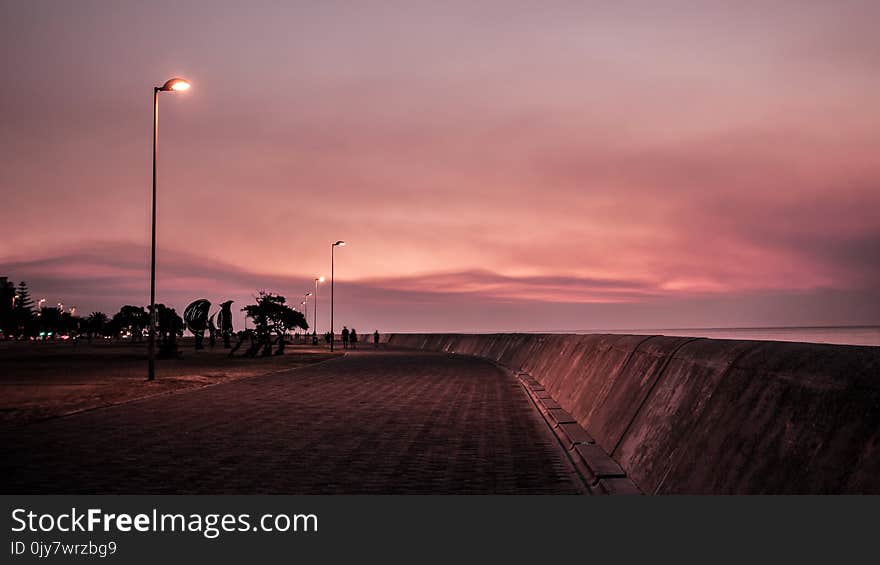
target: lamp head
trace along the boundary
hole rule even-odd
[[[191,85],[186,79],[180,78],[171,78],[159,89],[162,91],[185,91],[189,89]]]
[[[323,283],[326,280],[324,276],[320,276],[317,280],[317,282]]]
[[[346,245],[345,242],[341,240],[334,243],[333,246],[344,246]]]

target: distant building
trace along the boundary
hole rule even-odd
[[[4,276],[0,278],[0,339],[7,339],[12,335],[14,327],[14,316],[13,312],[16,294],[15,285]]]

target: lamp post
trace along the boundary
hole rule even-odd
[[[191,85],[187,80],[180,78],[171,78],[161,86],[154,87],[153,98],[153,133],[152,164],[152,207],[151,230],[151,271],[150,294],[150,319],[148,339],[149,362],[148,367],[148,380],[153,381],[155,377],[155,343],[157,316],[155,301],[155,277],[156,255],[156,183],[158,136],[158,104],[160,92],[176,92],[188,90]]]
[[[307,325],[308,313],[308,297],[313,295],[311,292],[303,294],[304,300],[302,303],[303,307],[303,315]],[[303,337],[303,343],[305,344],[307,343],[308,333],[306,330]]]
[[[341,240],[331,244],[331,315],[330,332],[331,336],[330,347],[332,352],[334,349],[335,336],[334,329],[334,284],[335,272],[334,274],[335,266],[335,247],[340,246],[345,246],[345,242]]]
[[[315,288],[314,295],[315,296],[314,303],[313,330],[313,345],[318,345],[317,330],[317,314],[318,292],[318,284],[325,281],[325,277],[321,276],[319,278],[315,278],[314,281]]]
[[[303,300],[300,304],[302,309],[301,312],[305,320],[307,320],[307,302]],[[307,331],[304,331],[302,338],[303,345],[306,341]],[[297,329],[298,328],[294,328],[294,338],[298,337]]]

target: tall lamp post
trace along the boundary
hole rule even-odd
[[[152,160],[152,208],[151,231],[151,272],[150,295],[150,319],[148,339],[148,352],[149,359],[148,378],[151,381],[155,379],[155,344],[157,317],[155,298],[156,237],[156,182],[158,137],[158,104],[160,92],[176,92],[188,90],[191,85],[187,80],[180,78],[171,78],[161,86],[154,87],[153,106],[153,137]]]
[[[304,299],[302,303],[303,307],[303,314],[307,325],[308,315],[308,297],[312,296],[313,293],[310,292],[303,295]],[[306,344],[309,333],[305,330],[303,338],[303,343]]]
[[[313,345],[318,345],[317,330],[317,314],[318,292],[318,284],[325,281],[325,277],[321,276],[314,279],[315,290],[314,293],[315,298],[314,300],[313,331]]]
[[[334,329],[334,287],[335,247],[340,246],[345,246],[345,242],[341,240],[331,244],[331,309],[330,332],[331,336],[330,347],[332,352],[334,349],[335,336]]]

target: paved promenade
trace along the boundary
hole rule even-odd
[[[515,380],[485,361],[433,352],[360,352],[320,364],[173,395],[163,396],[37,423],[8,432],[0,445],[0,472],[3,493],[269,493],[278,494],[365,493],[576,493],[569,465],[552,434]]]

